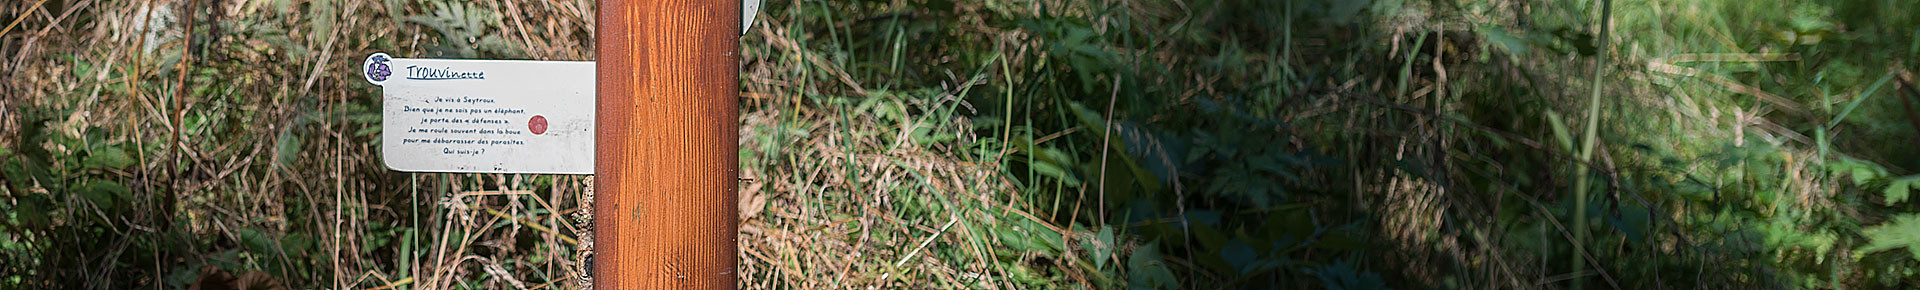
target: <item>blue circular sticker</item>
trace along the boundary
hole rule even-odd
[[[367,81],[375,85],[382,85],[392,74],[390,65],[392,58],[386,54],[382,53],[374,53],[367,58],[363,66],[364,71],[363,75]]]

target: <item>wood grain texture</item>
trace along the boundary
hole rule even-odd
[[[594,285],[600,289],[728,289],[736,287],[738,146],[738,66],[739,0],[691,1],[599,0],[597,22],[597,83],[596,200],[594,206]]]

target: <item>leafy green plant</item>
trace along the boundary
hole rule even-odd
[[[437,46],[428,50],[441,57],[476,58],[484,55],[514,58],[524,58],[525,54],[500,35],[498,27],[502,27],[501,18],[490,10],[474,7],[466,2],[449,1],[432,3],[433,14],[406,16],[405,21],[432,28],[440,34],[441,38]]]
[[[1915,260],[1920,260],[1920,215],[1912,214],[1901,214],[1895,216],[1887,222],[1881,225],[1866,228],[1860,232],[1872,242],[1859,249],[1859,253],[1868,253],[1905,248],[1912,254]]]

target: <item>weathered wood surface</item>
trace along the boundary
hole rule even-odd
[[[679,1],[599,0],[597,24],[598,121],[594,218],[594,285],[601,289],[728,289],[736,287],[738,139],[738,37],[740,29],[740,0]]]

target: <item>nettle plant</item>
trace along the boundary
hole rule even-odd
[[[504,27],[502,18],[491,10],[473,6],[465,2],[438,2],[429,4],[432,10],[431,14],[407,16],[403,19],[407,22],[421,25],[431,28],[441,36],[440,42],[428,50],[436,57],[471,58],[486,56],[518,59],[527,57],[526,52],[509,42],[497,28]]]

